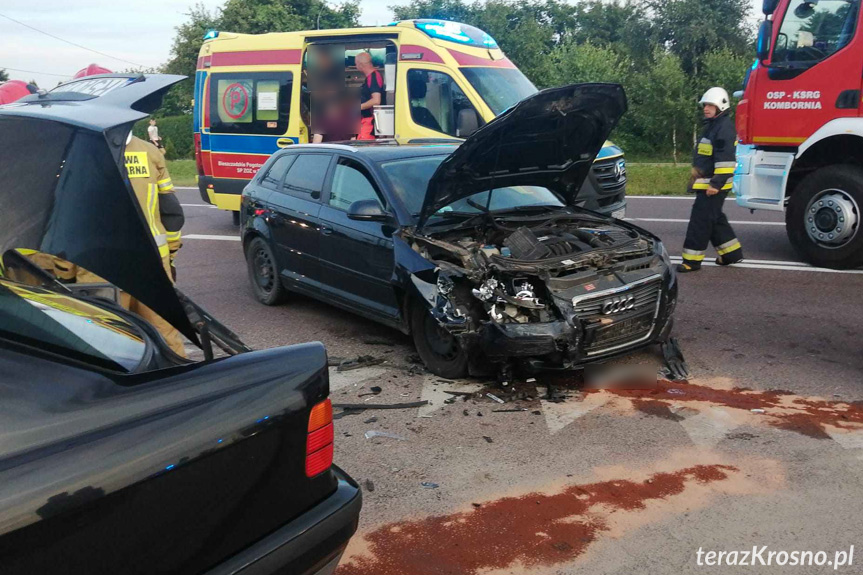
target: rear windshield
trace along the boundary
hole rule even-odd
[[[496,116],[514,105],[523,99],[537,92],[536,88],[524,74],[516,68],[466,67],[461,67],[461,71],[473,87]]]
[[[110,311],[82,300],[37,287],[26,286],[15,282],[0,280],[0,338],[18,342],[101,367],[118,371],[129,372],[135,371],[144,359],[147,347],[142,333],[137,327]]]
[[[407,158],[382,163],[381,166],[391,183],[392,189],[408,211],[415,217],[421,211],[429,181],[440,164],[447,156],[443,155]],[[479,213],[480,209],[475,206],[487,207],[493,211],[535,205],[563,206],[563,204],[555,194],[544,187],[536,186],[511,186],[493,189],[490,201],[488,191],[480,192],[456,201],[440,210],[438,214],[448,212]]]

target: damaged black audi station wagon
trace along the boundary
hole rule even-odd
[[[477,131],[459,146],[325,145],[295,147],[273,155],[242,194],[243,241],[252,287],[259,300],[272,306],[290,290],[306,294],[412,334],[419,355],[431,372],[444,377],[496,374],[506,376],[514,367],[528,372],[567,368],[665,341],[670,333],[678,286],[661,240],[639,227],[573,206],[596,155],[627,107],[624,90],[617,84],[581,84],[546,90],[525,99]]]

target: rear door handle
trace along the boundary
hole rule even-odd
[[[330,226],[323,224],[322,224],[320,228],[322,234],[325,235],[332,235],[334,231],[334,229]]]

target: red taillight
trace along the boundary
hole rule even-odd
[[[195,133],[193,137],[194,143],[194,149],[196,164],[196,168],[199,176],[204,176],[204,170],[202,153],[201,142],[201,137],[199,133]]]
[[[332,464],[334,435],[332,411],[332,405],[329,398],[312,408],[309,418],[305,468],[307,477],[313,477],[329,469]]]

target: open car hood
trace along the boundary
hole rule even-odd
[[[33,249],[66,259],[104,278],[148,306],[194,342],[198,340],[175,290],[165,271],[154,240],[127,177],[123,157],[127,136],[134,123],[157,109],[165,92],[185,76],[108,74],[71,81],[46,94],[30,96],[0,108],[0,255],[16,248]]]
[[[430,180],[417,226],[421,229],[429,217],[445,206],[476,193],[495,188],[517,185],[535,185],[545,187],[555,192],[568,204],[572,204],[597,155],[613,129],[627,108],[626,96],[620,84],[576,84],[544,90],[526,98],[479,129],[442,162]]]

